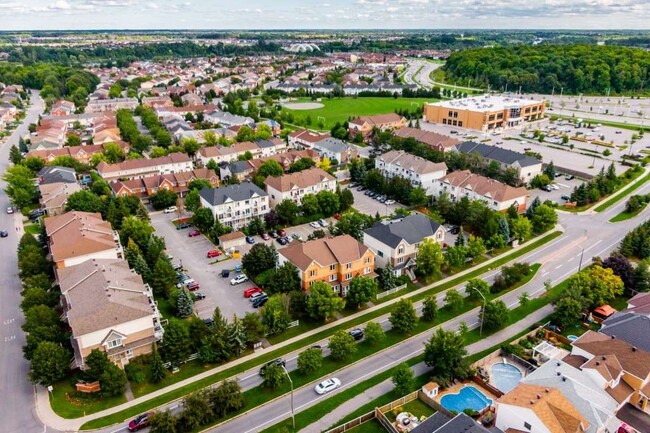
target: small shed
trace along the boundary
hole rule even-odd
[[[238,232],[233,232],[219,237],[219,243],[222,248],[227,251],[230,250],[234,250],[241,246],[246,245],[246,237],[244,233],[237,231]]]
[[[422,391],[426,396],[430,398],[434,398],[437,397],[439,390],[439,384],[436,382],[429,382],[422,387]]]
[[[614,309],[614,308],[607,304],[598,307],[593,310],[593,315],[597,322],[599,323],[604,320],[608,318],[612,315],[618,311]]]

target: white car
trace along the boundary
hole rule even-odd
[[[8,214],[12,214],[14,213],[14,209],[11,207],[7,207],[6,212]]]
[[[309,225],[314,228],[320,228],[320,226],[318,222],[316,221],[312,221]]]
[[[173,206],[166,208],[164,211],[165,214],[172,213],[177,211],[177,207],[176,206]]]
[[[319,219],[318,222],[321,227],[328,227],[329,225],[329,224],[326,220],[322,219]]]
[[[230,285],[234,285],[233,286],[244,282],[248,280],[248,278],[246,275],[242,274],[241,274],[230,280]]]
[[[336,378],[331,378],[323,381],[316,385],[315,390],[317,394],[322,395],[327,393],[341,386],[340,380]]]
[[[386,200],[385,203],[386,205],[390,205],[395,204],[395,200],[389,199],[390,200]]]

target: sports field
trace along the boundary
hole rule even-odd
[[[301,126],[306,126],[315,129],[329,130],[338,122],[342,123],[352,118],[362,116],[391,113],[398,109],[413,111],[417,108],[422,106],[424,102],[435,102],[437,99],[406,98],[360,97],[356,98],[346,97],[341,99],[328,99],[324,98],[320,101],[324,106],[321,108],[309,110],[291,110],[286,107],[282,109],[294,114],[294,122],[291,123]],[[305,98],[294,102],[308,102],[310,98]],[[308,116],[311,120],[311,124],[306,123]],[[322,128],[320,124],[322,121]]]

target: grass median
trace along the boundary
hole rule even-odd
[[[104,427],[118,423],[159,406],[173,401],[193,392],[235,376],[271,360],[316,343],[327,338],[340,329],[348,329],[362,324],[382,315],[390,313],[392,306],[388,305],[371,312],[288,345],[209,376],[178,389],[169,392],[128,408],[119,412],[87,422],[80,428],[89,429]],[[423,299],[428,296],[456,286],[468,280],[479,276],[488,271],[518,258],[534,250],[560,236],[562,232],[556,231],[545,235],[530,244],[515,250],[493,262],[476,269],[466,274],[431,288],[408,298],[415,302]],[[443,317],[443,307],[439,320]],[[453,313],[452,317],[458,313]]]
[[[627,196],[632,192],[637,189],[650,179],[650,173],[640,180],[635,182],[632,180],[633,183],[627,185],[624,189],[620,190],[620,193],[604,202],[595,208],[595,212],[601,212],[612,206],[623,198]]]

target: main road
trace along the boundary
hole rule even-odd
[[[25,335],[21,328],[23,317],[19,307],[21,300],[21,283],[18,277],[17,260],[16,252],[19,239],[23,232],[17,232],[16,227],[22,226],[20,213],[8,214],[4,211],[11,204],[4,190],[6,183],[0,180],[0,229],[7,230],[9,236],[0,240],[0,316],[2,323],[0,330],[0,341],[4,344],[0,353],[0,389],[2,393],[2,403],[0,407],[0,431],[7,433],[38,432],[46,430],[36,415],[35,406],[34,389],[27,378],[29,363],[23,358],[22,347],[25,343]],[[9,150],[12,145],[18,145],[19,137],[29,134],[28,124],[38,122],[38,116],[44,111],[44,104],[37,91],[32,91],[31,101],[32,105],[28,107],[26,117],[0,147],[0,171],[4,174],[9,165]]]

